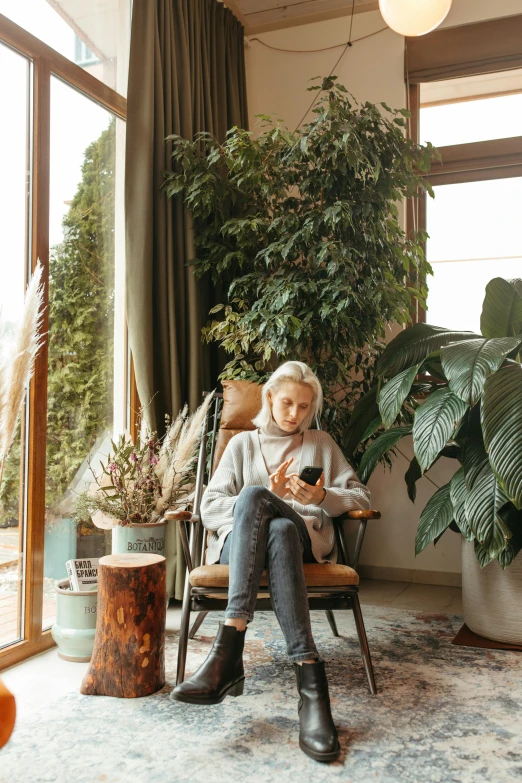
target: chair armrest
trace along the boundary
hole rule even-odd
[[[346,519],[381,519],[381,514],[378,510],[367,509],[369,510],[363,509],[365,510],[352,510],[347,512],[341,516],[337,518],[339,521],[343,521]]]
[[[199,515],[188,511],[171,510],[167,510],[164,515],[164,519],[168,521],[175,520],[178,524],[182,546],[189,573],[193,570],[193,560],[187,532],[186,524],[190,522],[195,525],[199,524],[201,520]]]
[[[357,570],[357,566],[363,543],[367,522],[368,520],[381,518],[381,513],[376,510],[368,509],[370,510],[353,510],[333,519],[337,529],[338,543],[341,547],[342,555],[346,564]],[[351,520],[358,520],[359,524],[357,534],[354,551],[352,556],[350,556],[346,532],[343,523]]]

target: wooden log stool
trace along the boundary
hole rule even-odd
[[[165,631],[167,602],[166,583],[166,559],[161,555],[129,553],[111,555],[100,558],[96,633],[93,653],[89,667],[80,689],[82,694],[133,698],[149,695],[161,689],[165,683]]]
[[[16,716],[16,705],[14,697],[0,679],[0,748],[6,745],[12,733],[15,724]]]

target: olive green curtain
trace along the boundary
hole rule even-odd
[[[200,403],[202,390],[214,388],[221,361],[216,349],[201,345],[201,331],[216,295],[209,281],[196,281],[187,262],[193,255],[193,237],[190,218],[179,199],[167,199],[161,189],[164,171],[171,170],[170,147],[164,139],[172,133],[191,139],[198,131],[208,131],[223,141],[229,128],[248,126],[243,28],[231,12],[216,0],[136,0],[133,5],[127,111],[125,194],[126,222],[127,312],[130,345],[133,356],[138,393],[151,426],[162,432],[165,414],[176,415],[186,401],[193,410]],[[181,598],[183,574],[179,566],[174,576],[175,586],[169,593]],[[179,541],[176,562],[181,565]]]

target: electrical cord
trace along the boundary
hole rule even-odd
[[[256,41],[258,42],[267,48],[285,53],[295,53],[300,54],[315,53],[335,49],[344,46],[352,45],[356,43],[371,37],[389,29],[388,27],[383,27],[378,30],[353,40],[353,41],[344,42],[332,46],[309,50],[301,50],[285,49],[271,45],[257,37],[253,37],[248,39],[250,43]]]

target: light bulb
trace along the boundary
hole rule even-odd
[[[424,35],[434,30],[444,21],[452,5],[452,0],[379,0],[380,11],[387,25],[396,32],[404,36],[412,37]]]

